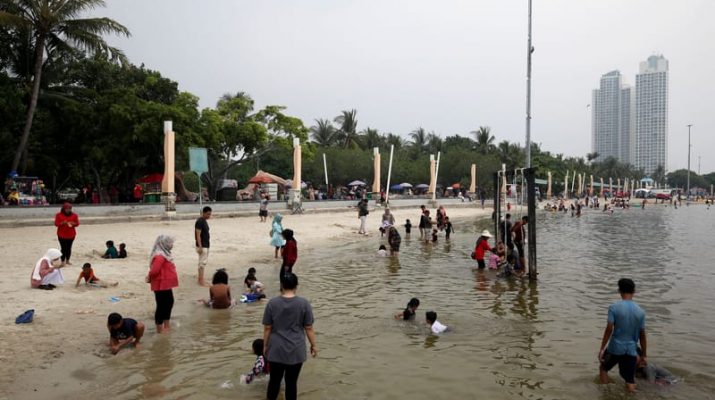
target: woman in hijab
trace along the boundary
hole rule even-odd
[[[75,240],[76,234],[76,227],[80,225],[78,215],[72,211],[72,205],[66,201],[62,207],[60,212],[55,215],[55,225],[57,228],[57,234],[61,249],[61,261],[66,263],[68,265],[72,265],[70,261],[73,241]]]
[[[285,245],[285,241],[282,235],[283,231],[282,222],[282,215],[279,213],[274,216],[272,224],[271,237],[270,245],[275,247],[275,253],[274,257],[278,259],[279,249]]]
[[[64,283],[64,279],[61,270],[64,265],[61,259],[62,253],[56,249],[49,249],[41,259],[37,261],[31,276],[31,287],[48,290],[54,289],[56,284],[60,284]]]
[[[150,268],[145,281],[151,284],[151,289],[154,293],[156,302],[155,321],[157,328],[157,333],[168,333],[170,329],[171,312],[173,307],[174,301],[172,289],[178,286],[178,278],[175,266],[171,252],[174,243],[174,239],[167,235],[159,235],[154,244],[151,254]]]

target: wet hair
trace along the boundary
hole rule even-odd
[[[250,281],[253,280],[251,281],[256,281],[257,279],[255,275],[251,274],[249,274],[245,279],[246,282]]]
[[[420,302],[418,298],[411,298],[408,303],[407,306],[407,308],[414,307],[418,307],[420,304]]]
[[[206,206],[202,209],[202,213],[205,213],[212,212],[212,208],[208,206]]]
[[[82,267],[82,269],[87,269],[91,268],[91,264],[89,263],[84,263]]]
[[[295,240],[294,238],[294,234],[293,230],[289,229],[284,229],[286,230],[283,230],[282,234],[286,241],[287,240]]]
[[[255,275],[256,271],[257,270],[253,267],[250,267],[247,272],[247,275]]]
[[[108,325],[110,325],[112,326],[117,324],[121,322],[123,318],[120,314],[115,312],[116,313],[113,313],[109,314],[108,319]]]
[[[112,247],[114,246],[114,242],[112,240],[108,240],[106,243],[107,248],[108,247]]]
[[[259,356],[263,354],[263,351],[264,343],[263,339],[255,339],[252,344],[252,348],[255,355]]]
[[[283,289],[288,290],[294,290],[298,285],[298,277],[294,274],[291,272],[284,274],[281,280],[281,285]]]
[[[386,246],[384,245],[380,245],[379,248],[379,250],[386,250]]]
[[[508,212],[505,216],[506,220],[507,219],[511,218],[511,214],[509,213]]]
[[[426,319],[429,323],[433,323],[436,321],[437,317],[437,313],[433,311],[427,311],[425,315],[426,315]]]
[[[213,285],[220,284],[228,284],[228,279],[229,279],[228,275],[224,269],[218,269],[214,274],[212,279],[212,283]]]
[[[619,292],[623,294],[633,294],[635,291],[635,284],[631,279],[625,278],[623,278],[618,281]]]
[[[522,221],[527,222],[528,222],[529,217],[525,215],[525,216],[522,217]]]
[[[126,248],[126,244],[124,243],[120,243],[119,248],[120,246],[120,250],[122,248]]]

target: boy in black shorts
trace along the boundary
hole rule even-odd
[[[135,348],[138,348],[140,340],[143,335],[145,327],[144,324],[133,319],[129,318],[123,318],[119,313],[111,313],[108,317],[108,321],[107,325],[110,335],[110,341],[109,343],[112,354],[117,354],[121,347],[134,343]]]

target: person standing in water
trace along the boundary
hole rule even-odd
[[[195,238],[196,250],[198,254],[198,284],[202,286],[206,286],[204,278],[204,271],[206,266],[207,266],[209,254],[210,240],[209,226],[207,220],[211,218],[212,210],[210,206],[205,206],[202,211],[202,215],[195,221]]]
[[[641,358],[643,363],[647,365],[647,344],[645,326],[645,312],[633,300],[635,285],[631,279],[623,278],[618,281],[619,292],[622,300],[609,306],[608,311],[607,325],[604,332],[598,356],[600,364],[599,371],[600,382],[604,384],[609,382],[608,371],[618,364],[621,377],[625,380],[628,392],[634,392],[636,388],[635,375],[638,359],[638,344],[640,343],[642,353]]]
[[[275,248],[274,258],[278,258],[279,250],[284,246],[285,242],[283,238],[282,215],[279,213],[274,216],[272,224],[271,235],[271,241],[268,243]]]
[[[54,223],[57,228],[57,234],[61,252],[61,261],[69,265],[73,265],[70,261],[73,243],[76,237],[76,227],[80,225],[78,215],[72,211],[72,205],[66,201],[62,207],[60,212],[56,214]]]
[[[170,322],[174,301],[173,293],[172,289],[179,286],[178,277],[171,252],[174,244],[174,239],[166,235],[158,235],[151,252],[150,263],[150,268],[146,278],[146,282],[151,284],[151,289],[154,293],[156,302],[155,321],[157,329],[157,333],[168,333],[170,329]]]
[[[368,207],[368,203],[367,199],[361,199],[358,204],[358,215],[360,222],[359,234],[366,234],[366,220],[369,213]]]

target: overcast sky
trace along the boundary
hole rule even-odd
[[[310,126],[316,118],[333,118],[343,110],[356,108],[360,130],[368,127],[405,136],[419,126],[443,136],[456,134],[465,135],[483,125],[490,126],[497,140],[525,142],[527,0],[408,0],[400,1],[378,0],[107,0],[108,7],[95,12],[125,24],[133,32],[130,39],[109,39],[124,50],[134,64],[143,64],[180,83],[180,89],[197,94],[203,107],[213,106],[223,93],[245,91],[253,97],[259,107],[269,104],[283,105]],[[533,0],[533,77],[532,140],[551,152],[582,156],[591,151],[590,112],[591,93],[604,73],[618,68],[629,84],[634,85],[639,63],[652,54],[662,54],[670,61],[669,170],[687,167],[687,124],[692,123],[692,170],[697,172],[698,156],[702,156],[702,174],[715,170],[715,114],[712,101],[715,94],[715,23],[715,0]]]

